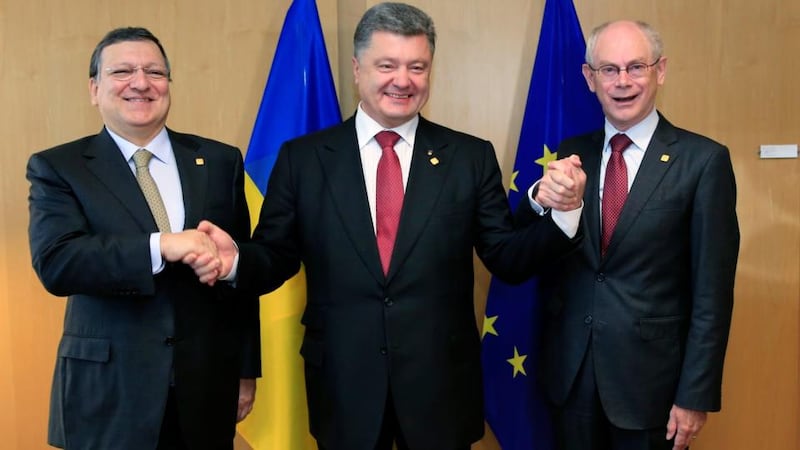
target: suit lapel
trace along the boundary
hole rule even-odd
[[[580,155],[583,167],[587,175],[587,182],[585,187],[583,219],[585,223],[584,229],[586,242],[584,243],[586,249],[591,249],[590,253],[593,259],[599,258],[600,252],[600,232],[601,226],[600,213],[599,183],[601,160],[602,162],[603,140],[604,134],[602,130],[592,134],[586,147],[586,151]],[[559,155],[565,157],[569,155]]]
[[[131,219],[146,231],[157,231],[157,226],[149,208],[133,173],[116,144],[104,128],[92,141],[88,148],[84,151],[83,156],[86,160],[86,168],[93,173],[109,192],[117,198],[122,208],[130,213]]]
[[[176,161],[182,189],[182,193],[185,212],[184,229],[195,228],[203,217],[208,177],[207,161],[204,156],[196,141],[168,130],[169,135]]]
[[[608,247],[606,257],[611,256],[620,243],[624,241],[624,237],[628,233],[650,197],[674,162],[679,156],[678,147],[671,145],[677,141],[677,135],[672,125],[659,115],[659,123],[649,145],[635,178]]]
[[[366,190],[355,127],[355,121],[353,116],[334,130],[328,140],[316,149],[326,180],[326,184],[336,208],[340,215],[340,220],[354,248],[378,282],[383,282],[385,278],[381,266]]]
[[[453,157],[454,148],[442,139],[430,122],[420,116],[416,135],[409,175],[407,183],[397,237],[390,266],[389,279],[397,272],[407,258],[426,225],[432,213],[447,174],[452,166],[451,162]]]

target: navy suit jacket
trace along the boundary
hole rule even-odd
[[[33,266],[45,287],[53,295],[68,296],[62,338],[59,345],[51,397],[49,443],[71,449],[155,449],[170,383],[174,379],[180,425],[191,449],[231,448],[234,435],[240,378],[260,377],[260,352],[257,296],[245,297],[221,283],[212,288],[199,283],[189,266],[168,263],[161,273],[152,275],[148,236],[158,229],[130,168],[106,129],[97,134],[32,155],[26,171],[30,184],[30,242]],[[169,130],[183,192],[186,229],[195,227],[201,219],[209,219],[243,240],[249,235],[249,217],[244,197],[242,157],[237,148],[210,140]]]
[[[488,142],[435,124],[420,117],[396,243],[387,277],[382,272],[359,154],[354,117],[338,126],[288,142],[282,147],[272,174],[252,243],[241,245],[237,285],[261,293],[276,286],[305,266],[307,281],[307,305],[302,319],[306,329],[301,351],[304,359],[311,432],[327,450],[372,450],[378,437],[387,396],[391,392],[401,427],[411,449],[438,449],[463,447],[479,439],[484,430],[479,335],[473,308],[473,251],[493,273],[511,282],[524,280],[547,263],[539,254],[571,250],[581,238],[568,239],[550,219],[535,226],[515,231],[493,146]]]
[[[604,258],[600,254],[600,221],[599,178],[603,141],[603,130],[564,141],[557,150],[560,156],[580,155],[587,177],[582,224],[585,236],[581,250],[562,259],[540,282],[541,297],[545,305],[542,359],[540,366],[545,390],[551,401],[560,406],[566,400],[588,348],[593,352],[597,389],[606,414],[614,425],[628,429],[665,427],[672,404],[699,411],[719,411],[722,371],[733,305],[733,290],[739,243],[739,232],[735,208],[736,186],[728,149],[712,140],[674,126],[661,117],[632,186]]]

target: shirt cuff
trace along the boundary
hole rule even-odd
[[[161,254],[160,243],[160,239],[161,233],[160,232],[156,233],[152,233],[150,236],[149,242],[151,261],[151,270],[154,275],[159,273],[164,270],[165,265]]]
[[[581,201],[580,207],[571,211],[565,211],[552,210],[545,208],[534,200],[534,194],[538,186],[540,179],[529,188],[527,193],[529,202],[534,212],[540,216],[544,216],[549,211],[554,222],[563,233],[570,239],[574,238],[577,233],[580,223],[580,219],[585,202]]]

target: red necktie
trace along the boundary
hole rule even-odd
[[[404,195],[402,173],[398,156],[394,150],[394,146],[401,137],[393,131],[382,131],[376,134],[375,139],[382,148],[382,155],[377,166],[376,189],[376,233],[379,252],[384,274],[388,274],[389,265],[397,233]]]
[[[628,190],[627,168],[622,153],[632,142],[628,136],[620,133],[611,138],[610,143],[612,152],[606,168],[602,202],[602,230],[601,251],[604,256],[627,196]]]

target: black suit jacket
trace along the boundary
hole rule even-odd
[[[373,450],[379,432],[387,394],[391,391],[401,427],[412,449],[442,449],[466,446],[484,434],[479,338],[473,307],[473,249],[491,271],[511,282],[524,280],[546,262],[538,256],[544,252],[561,252],[574,247],[579,239],[571,241],[549,220],[515,232],[494,151],[489,142],[439,126],[420,117],[397,239],[387,277],[382,272],[359,154],[353,117],[338,126],[284,144],[272,173],[252,244],[241,244],[237,285],[260,293],[272,289],[306,265],[307,304],[303,319],[306,329],[301,351],[304,359],[311,432],[328,450]]]
[[[545,309],[541,371],[546,393],[555,404],[564,403],[588,348],[592,347],[597,387],[604,410],[614,425],[631,430],[665,426],[672,403],[685,408],[706,411],[719,411],[722,370],[732,312],[734,279],[739,245],[739,234],[735,206],[736,188],[728,149],[708,138],[677,128],[661,117],[637,174],[604,258],[600,257],[600,225],[599,176],[603,142],[603,130],[564,141],[558,151],[560,156],[580,155],[587,178],[582,221],[586,238],[580,251],[565,257],[552,272],[541,278],[540,287]]]
[[[234,435],[240,377],[260,376],[259,322],[257,297],[244,297],[222,284],[212,288],[200,284],[190,268],[181,264],[168,264],[160,274],[152,275],[148,241],[157,227],[132,172],[110,135],[104,130],[97,134],[32,155],[26,171],[30,184],[30,243],[34,269],[48,291],[57,296],[68,296],[63,334],[59,347],[52,390],[49,441],[52,445],[73,449],[152,449],[156,446],[170,382],[173,375],[181,425],[191,449],[231,448]],[[210,219],[243,240],[249,235],[249,218],[243,191],[243,166],[240,152],[234,147],[195,136],[169,131],[182,186],[185,211],[185,228],[194,228],[202,218]]]

